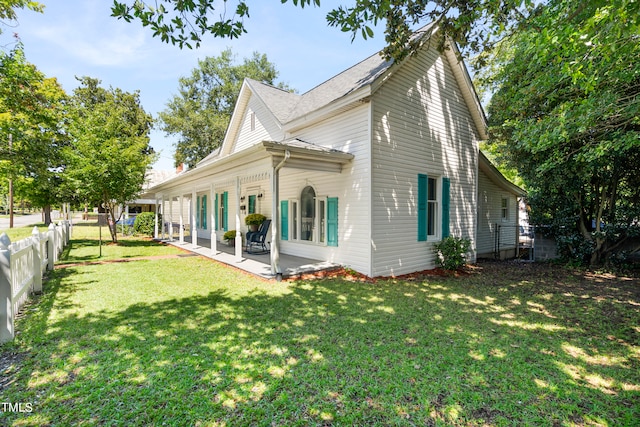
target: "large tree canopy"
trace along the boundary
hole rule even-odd
[[[189,77],[184,77],[179,80],[179,93],[169,101],[165,110],[159,114],[163,129],[166,133],[176,135],[180,138],[176,145],[175,160],[176,165],[183,163],[193,166],[221,145],[244,78],[248,77],[274,86],[278,73],[274,64],[270,63],[265,55],[255,52],[251,58],[245,58],[243,64],[234,64],[235,58],[230,49],[225,49],[218,57],[208,57],[198,62],[198,67],[194,69]],[[279,88],[287,89],[286,84],[278,83]]]
[[[523,23],[534,8],[534,0],[351,0],[347,6],[340,6],[327,14],[327,23],[355,36],[366,38],[373,36],[372,27],[384,22],[387,47],[383,50],[387,58],[401,59],[411,51],[412,28],[418,24],[437,22],[445,32],[464,48],[468,47],[478,51],[493,43],[494,37],[517,23]],[[250,17],[249,0],[239,0],[219,2],[212,0],[159,0],[152,2],[137,0],[120,1],[114,0],[112,15],[127,21],[139,20],[143,26],[147,26],[162,40],[183,47],[199,46],[204,35],[210,34],[216,37],[235,38],[246,32],[243,20]],[[291,0],[294,4],[302,7],[320,4],[320,0]]]
[[[492,142],[510,165],[516,167],[527,184],[535,222],[552,226],[566,243],[565,249],[593,264],[598,263],[623,248],[631,236],[640,234],[640,72],[640,2],[632,0],[602,0],[583,2],[552,0],[532,22],[529,30],[520,32],[504,42],[495,59],[500,62],[489,80],[496,90],[488,109]]]
[[[45,224],[50,222],[50,206],[60,201],[62,189],[60,176],[65,164],[62,147],[66,144],[66,136],[64,130],[65,103],[66,95],[56,79],[46,77],[32,64],[26,61],[22,46],[19,42],[10,53],[0,52],[0,140],[0,170],[2,170],[2,179],[12,179],[21,196],[30,200],[33,205],[45,209]]]
[[[118,219],[115,215],[117,208],[134,199],[142,190],[147,170],[155,157],[152,149],[149,145],[149,134],[152,124],[152,119],[141,106],[138,93],[130,93],[117,89],[100,87],[100,81],[89,77],[82,77],[81,86],[74,90],[72,101],[72,109],[73,113],[69,128],[71,136],[71,145],[68,151],[70,165],[67,175],[73,181],[78,192],[78,198],[92,205],[102,205],[106,207],[112,227],[110,227],[112,240],[117,243],[115,224]]]

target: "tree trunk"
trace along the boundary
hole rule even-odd
[[[49,226],[51,223],[51,205],[47,205],[43,207],[44,223],[45,226]]]
[[[108,225],[112,240],[113,243],[118,243],[117,236],[117,232],[116,221],[113,210],[109,209],[107,214],[108,218]]]

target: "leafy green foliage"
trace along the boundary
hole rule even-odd
[[[245,224],[248,225],[259,225],[263,223],[266,219],[267,218],[263,215],[258,213],[254,213],[252,214],[248,214],[245,218]]]
[[[198,67],[193,69],[191,75],[180,79],[178,93],[168,103],[166,109],[159,114],[162,129],[168,134],[180,136],[176,145],[175,160],[176,165],[184,162],[192,167],[222,144],[244,77],[251,78],[273,86],[278,75],[275,65],[269,62],[266,56],[255,52],[251,58],[245,58],[243,64],[235,64],[235,57],[230,49],[225,49],[218,57],[208,57],[198,62]],[[286,85],[279,83],[279,87],[286,90]]]
[[[44,208],[46,224],[50,223],[50,211],[51,205],[58,203],[66,196],[63,185],[62,172],[66,165],[64,149],[68,142],[64,127],[66,118],[66,94],[55,78],[47,78],[33,65],[26,60],[22,44],[18,43],[10,53],[0,52],[0,138],[4,143],[0,144],[0,167],[2,178],[13,179],[16,193],[31,202],[34,206]]]
[[[134,231],[139,234],[145,234],[143,235],[153,236],[155,231],[155,219],[156,215],[152,212],[142,212],[136,216],[134,223]]]
[[[44,8],[44,5],[38,2],[30,0],[0,0],[0,20],[10,20],[12,21],[17,19],[17,16],[15,12],[15,8],[26,8],[38,12],[42,12]]]
[[[516,168],[528,187],[533,221],[537,224],[548,225],[568,242],[575,242],[568,248],[591,264],[599,264],[620,249],[637,231],[640,214],[640,114],[640,3],[629,0],[574,2],[566,0],[553,0],[532,20],[529,31],[524,29],[503,42],[495,57],[499,64],[484,82],[495,89],[489,108],[491,142],[508,166]],[[605,224],[612,232],[605,232]],[[578,239],[585,242],[576,246]]]
[[[223,238],[225,240],[231,240],[235,239],[237,232],[236,234],[236,230],[229,230],[224,233]]]
[[[417,46],[418,41],[412,38],[415,24],[434,22],[460,45],[476,51],[482,50],[492,45],[496,37],[520,22],[525,24],[535,5],[534,0],[483,0],[472,2],[464,0],[352,0],[351,5],[337,7],[327,14],[327,24],[353,34],[351,38],[360,37],[366,39],[375,36],[372,27],[384,21],[387,46],[384,50],[385,57],[401,60]],[[151,28],[153,35],[165,42],[184,47],[199,47],[203,36],[208,33],[215,37],[236,38],[247,32],[243,20],[249,17],[249,2],[244,0],[225,2],[219,8],[214,0],[161,0],[149,5],[146,1],[132,0],[124,2],[115,0],[111,15],[128,21],[139,20],[142,25]],[[320,0],[292,0],[295,6],[320,5]]]
[[[68,153],[71,165],[66,176],[75,183],[78,198],[91,205],[104,205],[109,212],[111,225],[117,222],[115,215],[118,206],[132,200],[141,192],[147,170],[155,156],[153,150],[149,145],[149,134],[152,124],[152,119],[141,106],[138,93],[128,93],[118,89],[105,89],[99,86],[100,81],[87,77],[80,79],[82,85],[75,90],[72,100],[73,117],[69,129],[72,139],[72,143]],[[117,242],[116,229],[110,226],[112,241]]]
[[[457,270],[463,267],[467,261],[467,255],[471,247],[471,241],[468,239],[449,236],[434,244],[433,249],[437,256],[436,263],[437,261],[438,266],[446,270]]]
[[[138,0],[132,0],[124,2],[115,0],[112,9],[112,16],[130,22],[138,19],[142,25],[151,29],[154,37],[159,37],[162,41],[183,47],[191,48],[200,46],[203,34],[210,34],[215,37],[235,39],[246,32],[243,18],[249,18],[249,8],[246,0],[237,0],[229,3],[235,3],[235,8],[230,4],[225,0],[224,5],[216,5],[214,0],[159,0],[151,4]],[[318,6],[321,0],[293,0],[294,5],[304,6],[313,4]],[[280,0],[285,4],[288,0]],[[214,15],[214,19],[209,18]]]

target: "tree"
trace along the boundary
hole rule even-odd
[[[360,36],[366,39],[374,35],[372,27],[384,21],[387,46],[384,50],[386,58],[401,59],[414,49],[412,37],[413,31],[411,27],[417,24],[435,22],[462,47],[477,51],[484,50],[494,42],[496,37],[517,24],[524,25],[535,8],[534,0],[480,0],[471,2],[467,0],[352,0],[352,6],[341,6],[329,12],[326,19],[329,25],[351,33],[353,38]],[[140,0],[116,1],[112,8],[112,15],[128,22],[139,20],[143,26],[151,28],[154,36],[160,37],[163,41],[183,47],[198,47],[202,41],[202,35],[209,34],[218,37],[238,38],[246,31],[243,20],[249,17],[249,0],[225,1],[223,5],[217,6],[215,0],[160,0],[150,3]],[[320,4],[320,0],[293,0],[294,4],[302,7]]]
[[[0,53],[0,112],[0,133],[3,143],[0,147],[0,166],[11,185],[7,186],[11,205],[14,183],[19,190],[18,194],[29,199],[35,206],[43,208],[45,213],[45,223],[50,223],[50,213],[51,205],[60,201],[60,173],[64,165],[61,155],[66,138],[63,127],[64,117],[64,102],[66,95],[56,79],[46,78],[34,65],[26,62],[22,46],[19,42],[10,53]],[[9,206],[10,216],[13,206]]]
[[[169,101],[165,110],[159,114],[162,129],[169,134],[178,135],[180,139],[176,145],[175,160],[176,165],[183,163],[193,166],[221,145],[244,78],[248,77],[274,86],[278,73],[274,64],[270,63],[265,55],[255,52],[251,58],[245,58],[242,64],[234,65],[235,57],[230,49],[226,49],[217,57],[208,57],[198,62],[198,67],[193,69],[190,77],[184,77],[179,80],[179,93]],[[288,89],[284,83],[278,83],[279,88]]]
[[[27,8],[38,12],[42,12],[44,8],[42,4],[35,1],[29,0],[0,0],[0,20],[15,20],[17,17],[15,11],[16,8]]]
[[[28,155],[24,155],[23,160],[29,159],[24,164],[24,175],[18,193],[31,202],[32,205],[43,209],[45,225],[49,225],[51,221],[51,210],[52,206],[69,200],[63,176],[66,167],[65,148],[69,142],[66,132],[66,94],[55,78],[46,78],[37,84],[36,89],[43,103],[41,107],[43,112],[27,136]]]
[[[549,225],[555,231],[567,253],[584,259],[592,265],[601,263],[620,251],[632,236],[640,234],[640,103],[640,3],[632,0],[602,0],[586,2],[573,2],[566,0],[552,0],[532,22],[529,30],[519,32],[509,39],[495,57],[500,66],[485,82],[497,89],[491,100],[489,110],[491,143],[498,146],[504,161],[517,168],[529,188],[533,219],[539,224]]]
[[[79,79],[81,84],[74,92],[72,99],[72,117],[69,128],[71,139],[71,145],[67,151],[70,161],[67,176],[73,183],[79,198],[92,205],[104,206],[108,214],[112,241],[117,242],[116,224],[118,207],[132,200],[141,192],[148,167],[153,163],[155,155],[149,144],[149,135],[152,125],[152,117],[146,113],[140,104],[139,92],[130,93],[117,89],[100,87],[100,80],[84,77]]]

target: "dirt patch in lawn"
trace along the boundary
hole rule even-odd
[[[19,369],[21,360],[24,358],[24,354],[16,352],[10,351],[4,351],[0,350],[0,392],[6,387],[13,383],[15,375]]]

